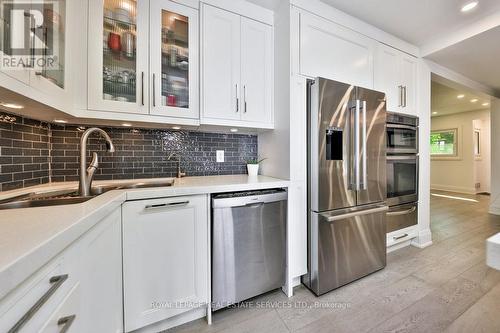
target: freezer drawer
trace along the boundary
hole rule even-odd
[[[212,202],[213,212],[212,235],[212,309],[216,310],[280,287],[285,284],[286,259],[286,228],[287,192],[283,190],[254,192],[244,196],[240,194],[215,196]]]
[[[418,203],[412,203],[408,204],[400,205],[390,207],[387,213],[387,233],[403,229],[408,227],[413,226],[418,224]]]
[[[311,212],[309,230],[309,273],[302,282],[318,296],[383,268],[386,266],[386,212],[389,207],[382,205],[374,206],[362,207],[319,213]]]

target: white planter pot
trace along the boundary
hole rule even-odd
[[[247,164],[247,169],[249,177],[250,176],[257,176],[258,174],[259,168],[259,164]]]

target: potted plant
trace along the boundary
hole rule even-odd
[[[261,159],[250,159],[246,160],[248,175],[251,176],[257,176],[258,174],[259,168],[259,164],[267,158],[263,158]]]

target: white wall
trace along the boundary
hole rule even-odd
[[[432,130],[458,129],[458,135],[457,139],[458,153],[456,157],[431,157],[431,188],[465,193],[474,193],[483,191],[489,191],[489,164],[490,156],[489,137],[490,111],[487,109],[436,117],[432,117],[431,126]],[[477,127],[481,127],[482,144],[483,152],[481,159],[475,159],[474,154],[473,138],[474,120]],[[475,182],[483,182],[482,188],[476,191]]]
[[[500,215],[500,130],[494,130],[500,128],[500,99],[492,98],[491,105],[491,167],[491,191],[490,207],[489,212],[496,215]]]

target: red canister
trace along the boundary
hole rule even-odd
[[[113,51],[117,52],[121,51],[121,39],[120,35],[112,32],[110,32],[108,38],[108,47]]]

